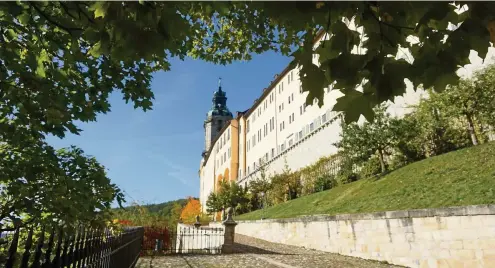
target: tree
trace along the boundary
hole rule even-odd
[[[228,181],[224,180],[220,182],[220,189],[217,195],[218,201],[221,206],[221,209],[225,209],[229,207],[236,208],[239,204],[243,204],[248,203],[249,199],[247,197],[247,190],[243,190],[241,186],[234,181]]]
[[[258,170],[255,174],[253,179],[249,183],[248,188],[251,194],[251,199],[250,203],[252,208],[260,208],[265,200],[265,196],[272,190],[272,185],[270,181],[269,175],[267,171],[270,165],[263,160],[262,160],[258,168]]]
[[[196,216],[200,216],[201,214],[201,205],[199,201],[199,200],[198,200],[191,197],[188,198],[188,202],[186,205],[182,210],[180,216],[181,217],[183,222],[187,224],[191,224],[196,222]]]
[[[38,140],[26,140],[25,142],[28,146],[21,148],[5,143],[0,143],[0,181],[1,188],[0,195],[0,220],[5,228],[11,228],[14,222],[24,225],[29,223],[46,224],[57,222],[69,225],[94,221],[101,223],[109,219],[106,213],[109,209],[113,200],[123,201],[123,195],[115,185],[110,183],[103,166],[98,163],[94,157],[89,157],[80,149],[74,147],[64,148],[54,152],[53,148]]]
[[[426,156],[432,156],[441,154],[465,147],[469,145],[469,138],[464,126],[460,126],[459,120],[455,120],[449,113],[449,108],[446,107],[445,94],[440,94],[428,89],[428,99],[422,99],[408,119],[414,122],[418,137],[410,140],[422,147]]]
[[[284,157],[284,168],[280,174],[276,174],[272,177],[271,181],[274,197],[278,202],[282,202],[287,200],[291,200],[297,198],[301,191],[300,174],[296,172],[292,172],[287,162],[286,157]]]
[[[15,116],[15,122],[33,125],[33,131],[63,136],[65,131],[79,133],[73,122],[95,120],[96,114],[109,111],[108,95],[114,90],[122,92],[126,101],[132,100],[135,106],[146,110],[151,108],[153,96],[150,87],[152,72],[170,69],[169,58],[190,56],[217,63],[226,64],[236,60],[250,60],[253,54],[273,50],[294,57],[293,66],[299,66],[303,89],[309,92],[307,103],[317,98],[322,106],[324,88],[332,84],[346,95],[338,100],[335,110],[346,110],[346,120],[356,120],[362,112],[370,120],[373,106],[403,93],[405,89],[404,79],[409,79],[416,86],[422,83],[425,88],[433,87],[440,92],[446,85],[457,83],[456,67],[467,64],[470,50],[475,49],[480,57],[484,57],[495,38],[494,2],[465,2],[463,12],[457,13],[458,6],[450,2],[436,2],[420,3],[412,1],[400,2],[287,2],[281,10],[278,3],[264,2],[68,2],[5,2],[0,5],[1,44],[0,52],[1,58],[0,79],[3,91],[2,104],[8,104],[1,114]],[[313,42],[318,34],[332,37],[314,51]],[[392,57],[403,51],[410,51],[409,61]],[[319,66],[312,63],[312,53],[319,55]],[[362,94],[354,89],[364,81],[364,90]],[[356,45],[362,47],[357,54],[353,49]]]
[[[211,192],[208,197],[206,203],[206,207],[207,205],[206,211],[210,214],[212,214],[218,212],[222,210],[223,206],[219,197],[215,192]]]
[[[367,161],[372,155],[376,154],[380,162],[381,172],[383,173],[387,170],[387,166],[385,158],[387,151],[395,145],[397,141],[395,129],[390,114],[386,112],[386,106],[382,105],[374,108],[375,116],[373,122],[364,122],[361,127],[358,123],[344,124],[340,141],[336,143],[336,146],[353,160],[355,164]]]
[[[175,203],[172,208],[170,218],[170,222],[169,226],[175,228],[181,216],[182,208],[183,208],[179,203]]]
[[[492,121],[489,119],[494,113],[495,109],[493,105],[495,102],[495,86],[493,81],[495,69],[495,66],[491,66],[486,69],[476,73],[474,78],[462,80],[459,85],[448,88],[442,95],[446,112],[453,117],[464,118],[467,124],[467,129],[473,145],[479,145],[479,140],[478,135],[476,132],[476,127],[481,126],[484,120],[487,121]]]

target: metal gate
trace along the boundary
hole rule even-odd
[[[164,228],[144,227],[144,238],[141,252],[141,256],[156,256],[174,254],[220,254],[221,252],[224,241],[224,228],[197,227],[181,224],[179,224],[176,230],[171,230]]]

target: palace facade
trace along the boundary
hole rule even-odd
[[[199,170],[200,182],[200,201],[204,211],[206,207],[206,201],[211,191],[217,191],[220,181],[224,179],[237,182],[243,186],[248,185],[250,180],[255,177],[260,165],[265,164],[268,173],[280,173],[284,166],[285,160],[293,172],[315,162],[323,156],[329,156],[336,153],[337,149],[333,144],[339,140],[340,134],[340,114],[331,110],[337,100],[342,94],[337,90],[325,89],[324,104],[321,108],[315,103],[306,107],[305,103],[308,92],[303,92],[297,68],[286,67],[280,74],[276,75],[274,79],[249,109],[233,115],[227,107],[227,96],[220,84],[213,97],[211,110],[207,114],[207,118],[204,123],[205,135],[205,147],[203,152]],[[387,110],[394,116],[401,116],[410,111],[409,105],[418,103],[424,91],[415,91],[408,85],[405,95],[397,97]],[[318,65],[318,59],[316,54],[313,58],[314,63]],[[323,38],[321,34],[314,46]]]

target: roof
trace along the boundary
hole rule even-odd
[[[257,99],[255,101],[253,105],[248,111],[245,115],[247,118],[251,114],[264,99],[278,83],[291,69],[292,71],[291,64],[290,64],[284,68],[281,73],[275,75],[275,80],[272,81],[268,87],[264,90],[263,91],[262,95]],[[321,28],[317,33],[313,43],[315,43],[324,35],[325,31]]]

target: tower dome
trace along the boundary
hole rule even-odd
[[[222,128],[234,117],[227,107],[226,103],[227,101],[226,92],[222,90],[221,83],[221,77],[218,83],[218,89],[214,92],[212,100],[212,108],[208,111],[206,120],[204,121],[205,137],[205,149],[202,155],[204,158],[211,146],[213,141],[217,138]]]
[[[212,100],[212,107],[208,113],[207,114],[208,117],[215,116],[228,116],[232,117],[232,114],[227,107],[226,104],[227,99],[226,94],[222,89],[221,84],[221,77],[219,80],[218,90],[214,92]]]

